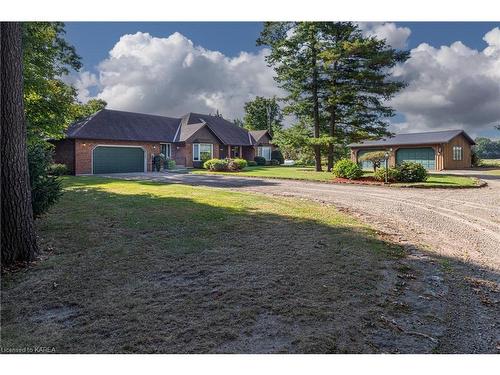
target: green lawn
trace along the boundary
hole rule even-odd
[[[314,167],[272,166],[252,166],[246,168],[242,171],[237,173],[231,172],[213,172],[202,169],[193,169],[190,173],[201,174],[205,174],[209,173],[218,174],[255,177],[289,179],[301,180],[320,181],[329,181],[333,178],[332,174],[325,171],[321,172],[316,172]]]
[[[499,167],[500,169],[500,159],[481,159],[479,165],[479,166],[484,167]]]
[[[431,188],[436,187],[440,187],[445,188],[449,187],[453,188],[458,187],[473,187],[478,186],[478,180],[474,178],[452,175],[430,174],[425,182],[415,183],[397,183],[392,186],[401,186],[426,187]]]
[[[390,315],[394,306],[385,302],[387,296],[396,286],[395,265],[403,254],[400,248],[379,239],[367,226],[327,205],[289,198],[281,198],[202,187],[89,177],[68,177],[64,179],[65,192],[60,201],[36,225],[44,254],[28,271],[1,275],[1,342],[3,347],[32,347],[38,345],[55,348],[57,353],[124,352],[160,353],[221,352],[377,352],[375,334],[379,328],[390,342],[400,332],[388,332],[377,317]]]
[[[255,166],[246,168],[240,172],[212,172],[202,169],[193,169],[189,173],[200,174],[215,174],[228,175],[242,177],[251,177],[274,178],[286,179],[303,180],[327,182],[333,180],[333,174],[325,171],[321,172],[316,172],[314,167],[296,167],[274,166]],[[392,184],[392,186],[436,187],[473,187],[477,185],[477,180],[473,178],[450,175],[444,175],[430,174],[428,180],[422,183],[404,183]],[[365,172],[365,175],[371,175],[373,172]]]

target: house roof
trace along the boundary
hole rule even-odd
[[[67,138],[120,140],[141,141],[184,142],[205,126],[225,145],[247,146],[256,144],[267,131],[260,131],[250,132],[221,117],[194,113],[189,113],[180,118],[175,118],[146,114],[104,109],[94,114],[69,126],[66,132]]]
[[[419,133],[399,134],[378,140],[368,141],[350,144],[349,147],[354,148],[358,148],[380,146],[416,145],[421,145],[447,143],[457,136],[461,134],[468,140],[471,145],[475,144],[471,137],[463,130],[448,130],[446,131],[427,132]]]
[[[253,139],[253,143],[255,144],[259,143],[263,136],[269,133],[268,132],[267,130],[252,130],[248,132]]]
[[[66,132],[67,138],[94,139],[122,140],[139,141],[172,141],[180,124],[180,119],[154,115],[103,109],[93,115],[75,123],[69,126]]]
[[[230,145],[252,145],[254,144],[251,139],[247,130],[237,126],[231,122],[221,117],[194,113],[188,113],[186,122],[188,127],[196,123],[205,123],[214,134],[220,139],[223,144]]]

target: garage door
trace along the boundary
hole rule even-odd
[[[426,169],[431,170],[435,170],[435,153],[433,148],[402,148],[397,150],[396,157],[397,164],[407,161],[419,163],[423,165]]]
[[[360,164],[360,165],[363,170],[366,170],[373,171],[373,163],[369,161],[363,161],[358,163]],[[358,159],[358,162],[360,157],[367,153],[372,152],[385,151],[383,150],[361,150],[363,151],[359,151],[357,155]]]
[[[144,172],[145,163],[144,150],[138,147],[121,147],[97,146],[93,152],[93,174],[115,173]]]

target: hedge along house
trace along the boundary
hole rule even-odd
[[[210,158],[243,158],[251,161],[258,155],[270,160],[272,147],[271,137],[267,131],[248,131],[220,117],[193,113],[189,113],[181,118],[176,118],[104,109],[91,116],[68,126],[65,139],[53,141],[55,145],[55,162],[66,164],[73,175],[88,174],[141,172],[152,171],[152,157],[161,153],[174,160],[178,166],[193,167],[201,167],[203,160]]]
[[[389,166],[395,166],[406,161],[421,163],[426,169],[439,171],[446,169],[457,169],[470,168],[472,165],[472,152],[471,148],[475,143],[470,136],[462,130],[450,130],[448,131],[443,131],[419,133],[401,134],[375,141],[366,141],[355,144],[350,144],[351,154],[351,160],[360,163],[364,169],[369,170],[373,169],[372,163],[367,161],[360,162],[359,159],[364,154],[375,151],[390,151]]]

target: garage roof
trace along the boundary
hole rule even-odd
[[[471,137],[463,130],[449,130],[445,131],[427,132],[420,133],[398,134],[391,137],[383,138],[383,139],[350,144],[349,147],[354,148],[358,148],[380,146],[416,145],[423,145],[447,143],[457,136],[461,134],[468,140],[471,145],[475,144]]]
[[[180,119],[154,115],[103,109],[91,116],[69,126],[66,132],[67,138],[92,139],[124,140],[137,141],[172,141],[180,124]]]

